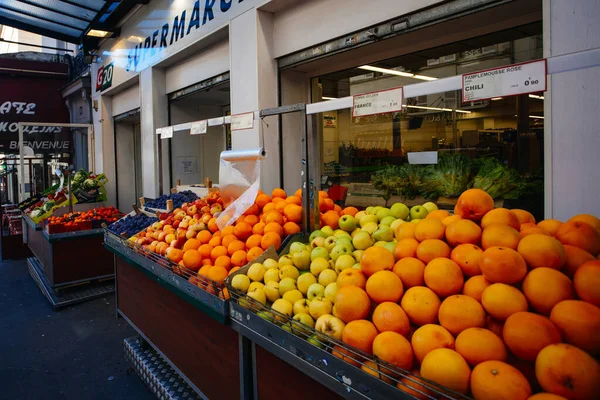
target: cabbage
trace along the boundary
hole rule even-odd
[[[42,209],[38,208],[37,208],[29,215],[33,218],[41,217],[40,216],[44,214],[43,213]]]
[[[99,186],[98,185],[97,183],[94,179],[90,179],[88,178],[83,182],[83,186],[86,190],[90,190],[95,188]]]

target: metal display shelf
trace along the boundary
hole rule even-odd
[[[374,400],[385,399],[413,399],[413,397],[403,392],[375,377],[368,374],[297,336],[284,330],[234,302],[230,302],[230,315],[233,329],[253,342],[263,347],[273,354],[346,399],[370,399]]]
[[[215,319],[222,323],[226,323],[228,319],[227,317],[229,312],[228,301],[208,292],[179,275],[175,273],[171,270],[171,262],[167,259],[145,250],[141,247],[134,246],[132,242],[117,236],[105,229],[104,238],[104,245],[107,249],[123,259],[160,283],[178,296],[188,300],[197,307]]]
[[[102,236],[104,231],[101,227],[100,229],[96,229],[77,231],[60,233],[54,234],[49,234],[45,228],[42,232],[43,237],[50,242],[55,242],[63,240],[78,239],[78,238],[96,236]]]
[[[100,281],[91,283],[84,285],[80,285],[58,290],[52,288],[43,271],[43,267],[36,257],[31,257],[27,259],[29,273],[37,284],[44,295],[55,309],[57,309],[90,300],[105,296],[115,292],[115,284],[111,276],[108,281]]]
[[[23,219],[28,226],[37,231],[41,231],[43,229],[41,223],[35,223],[30,217],[23,213],[22,216]]]
[[[124,340],[124,344],[125,356],[135,371],[156,397],[161,400],[191,400],[202,399],[169,363],[144,339],[140,337],[132,337]]]

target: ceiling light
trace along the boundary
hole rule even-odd
[[[415,75],[414,78],[417,79],[428,81],[433,81],[438,79],[439,78],[433,77],[432,77],[421,75]]]
[[[403,105],[403,107],[415,109],[420,109],[438,111],[445,111],[450,112],[455,111],[459,113],[463,113],[468,114],[473,112],[471,111],[465,110],[461,110],[457,109],[455,110],[448,108],[431,107],[425,106],[424,106]]]
[[[541,116],[530,115],[529,118],[536,119],[545,119],[543,118],[545,117]]]
[[[104,31],[102,30],[91,29],[85,34],[88,36],[94,37],[103,38],[109,37],[113,35],[113,32]]]
[[[366,65],[358,67],[360,69],[387,74],[417,79],[429,81],[436,80],[438,78],[421,75],[416,75],[411,73],[389,69],[372,66]]]
[[[533,94],[529,94],[529,98],[537,99],[542,100],[544,100],[544,96],[535,95]]]
[[[495,97],[490,99],[493,101],[501,100],[504,98],[502,97]]]
[[[325,100],[334,100],[338,98],[332,97],[330,97],[322,96],[322,99]]]

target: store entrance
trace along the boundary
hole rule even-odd
[[[142,194],[141,140],[140,117],[140,110],[136,109],[124,114],[114,117],[115,145],[116,181],[117,193],[117,208],[125,210],[133,204],[136,204],[138,199]]]
[[[209,178],[217,185],[219,177],[219,162],[221,152],[230,148],[230,136],[229,125],[208,127],[206,134],[190,135],[189,129],[177,132],[169,142],[170,150],[170,170],[171,186],[201,184],[205,178]],[[230,84],[226,82],[206,89],[181,96],[174,94],[169,95],[169,106],[170,126],[230,115]]]

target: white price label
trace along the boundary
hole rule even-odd
[[[356,117],[402,111],[403,91],[402,87],[388,90],[356,95],[353,98],[353,117]]]
[[[254,128],[254,111],[249,113],[239,114],[231,116],[231,131],[250,129]]]
[[[171,126],[167,127],[165,127],[161,129],[161,139],[168,139],[173,137],[173,127]]]
[[[191,122],[190,133],[192,135],[205,134],[207,131],[207,122],[208,121],[205,120],[201,121]]]
[[[162,133],[162,128],[157,128],[156,131],[156,135],[161,135]]]
[[[532,62],[519,64],[466,74],[462,75],[462,84],[463,102],[486,100],[496,97],[512,96],[546,91],[546,60],[541,60]]]

